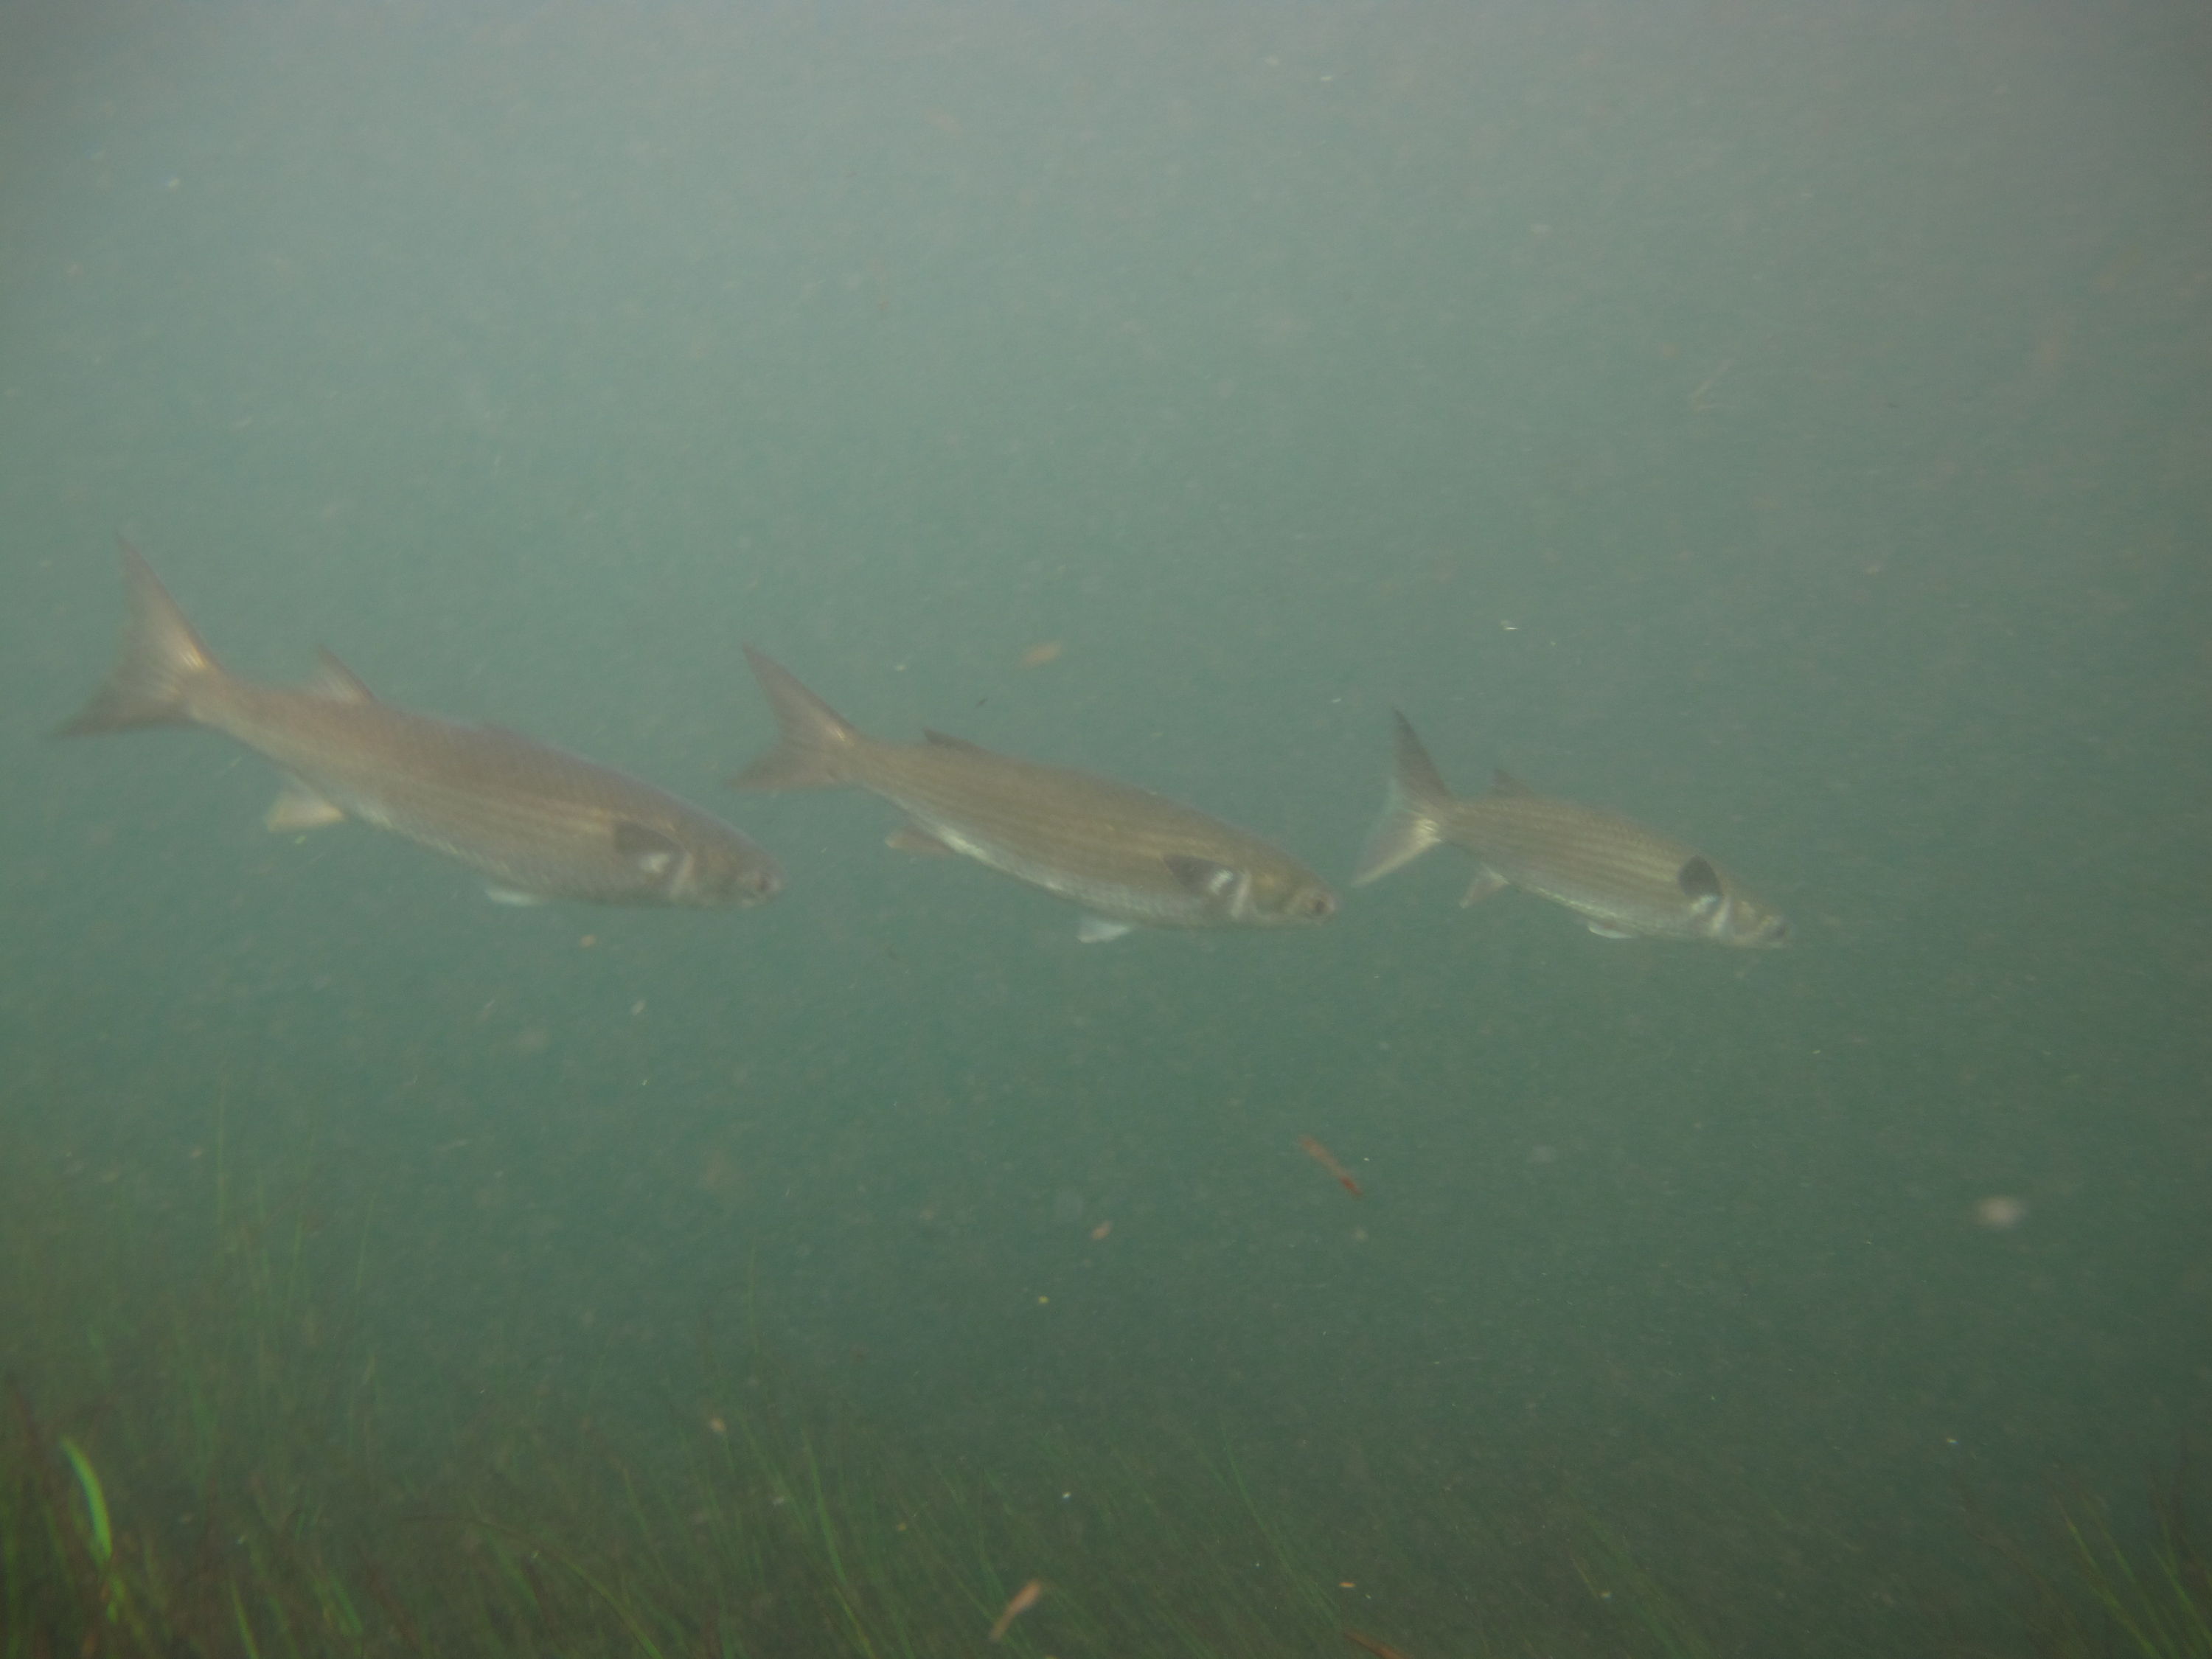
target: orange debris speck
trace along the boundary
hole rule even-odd
[[[1042,1595],[1044,1587],[1042,1580],[1033,1578],[1024,1584],[1009,1601],[990,1629],[988,1639],[995,1643],[1001,1640],[1015,1619],[1036,1605]]]

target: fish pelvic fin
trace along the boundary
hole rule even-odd
[[[1401,867],[1443,840],[1441,817],[1455,799],[1407,719],[1394,710],[1395,760],[1382,813],[1362,850],[1353,884],[1365,884]]]
[[[885,845],[893,849],[925,856],[955,856],[956,849],[941,838],[920,825],[908,823],[892,830],[885,838]]]
[[[865,740],[860,732],[775,661],[750,645],[744,647],[746,658],[769,703],[779,729],[778,742],[728,781],[733,787],[771,791],[838,787],[851,781],[853,758]]]
[[[273,833],[305,832],[343,822],[345,811],[301,780],[290,779],[264,817],[264,826]]]
[[[118,538],[125,584],[126,616],[117,658],[108,677],[78,714],[55,731],[62,738],[102,734],[143,727],[194,723],[192,703],[195,690],[222,678],[225,672],[143,556],[127,542]]]

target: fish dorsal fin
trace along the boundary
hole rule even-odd
[[[1502,767],[1493,772],[1492,792],[1496,795],[1508,797],[1526,797],[1534,795],[1536,792],[1516,776]]]
[[[1231,895],[1243,878],[1237,869],[1212,860],[1191,854],[1170,854],[1164,856],[1164,863],[1180,885],[1195,896],[1210,899],[1225,899]]]
[[[1704,855],[1693,855],[1682,865],[1677,873],[1677,884],[1686,897],[1700,902],[1709,902],[1723,897],[1723,886],[1714,866]]]
[[[629,819],[617,822],[612,831],[616,852],[623,859],[644,872],[655,877],[666,877],[678,866],[684,853],[682,844],[663,831]]]
[[[984,752],[981,746],[970,741],[925,727],[924,737],[930,744],[972,752]]]
[[[374,695],[362,680],[326,648],[317,647],[318,669],[309,682],[308,689],[315,694],[336,701],[357,703],[375,702]]]

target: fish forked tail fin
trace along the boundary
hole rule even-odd
[[[744,647],[747,660],[769,701],[779,729],[778,742],[727,781],[734,787],[769,791],[838,787],[851,781],[854,757],[866,740],[858,730],[776,662],[750,645]]]
[[[224,672],[180,609],[135,548],[118,538],[124,569],[127,611],[117,659],[109,675],[80,713],[54,732],[63,737],[102,734],[146,726],[194,723],[191,700],[196,689],[222,677]]]
[[[1455,799],[1406,718],[1395,711],[1395,760],[1383,811],[1364,847],[1354,878],[1354,885],[1367,884],[1404,866],[1442,840],[1441,815]]]

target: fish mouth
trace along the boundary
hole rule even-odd
[[[786,880],[780,868],[741,866],[714,871],[707,879],[683,884],[670,896],[672,902],[707,908],[750,908],[770,902],[782,891]]]
[[[782,891],[785,883],[781,872],[773,870],[756,870],[739,874],[733,884],[738,903],[749,908],[765,903],[774,899]]]

